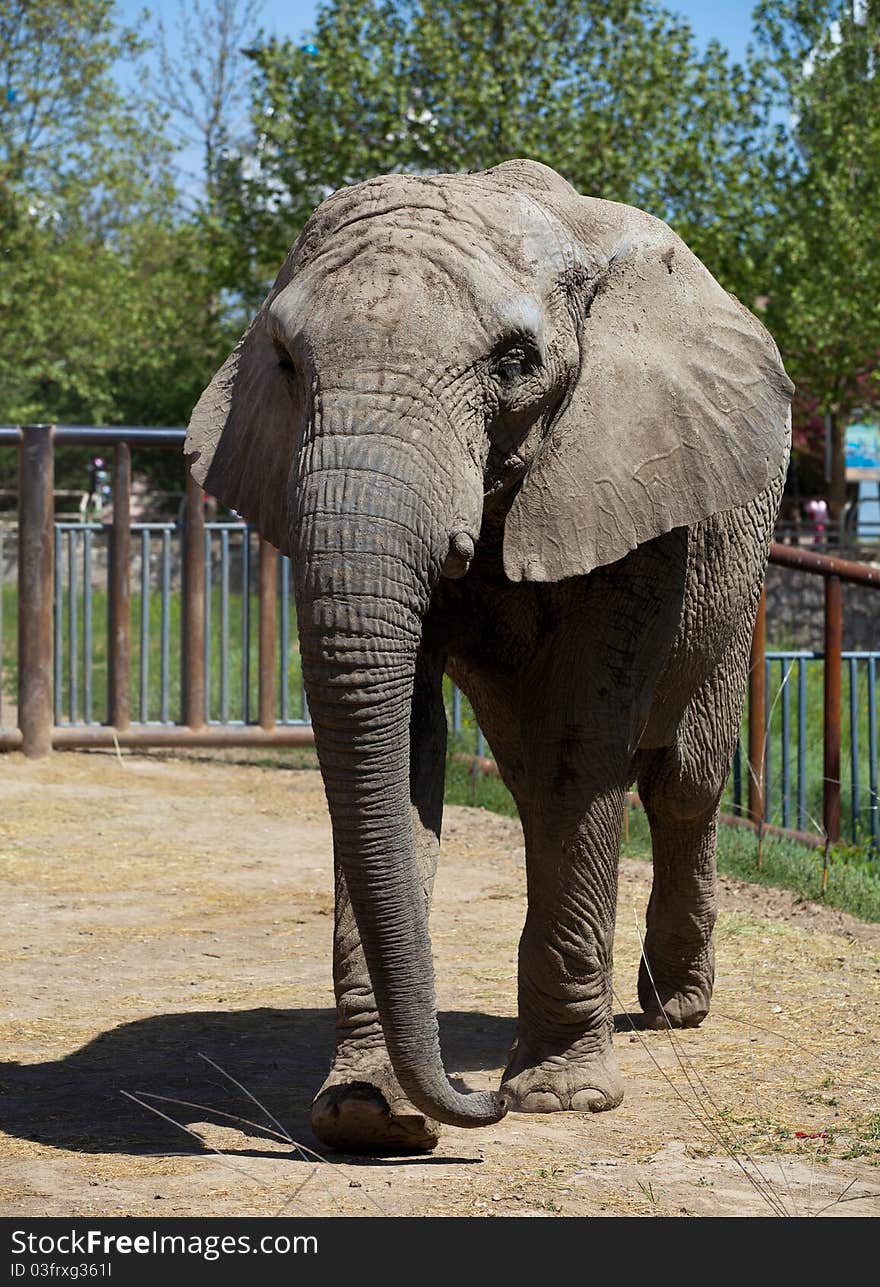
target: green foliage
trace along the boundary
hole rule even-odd
[[[143,46],[134,32],[116,26],[113,0],[14,0],[0,8],[0,121],[0,188],[29,193],[49,221],[69,217],[107,228],[120,227],[127,210],[118,208],[119,198],[161,200],[162,147],[156,148],[159,122],[145,103],[137,107],[120,92],[113,77],[115,63],[135,57]]]
[[[117,62],[137,56],[142,42],[116,24],[112,0],[33,0],[0,9],[0,117],[0,257],[0,421],[13,424],[36,419],[73,423],[178,423],[186,417],[208,374],[224,356],[231,339],[212,308],[216,289],[203,248],[204,232],[196,223],[182,221],[171,173],[172,150],[163,133],[163,121],[147,101],[120,89],[114,77]],[[14,460],[3,460],[3,484],[13,485]]]
[[[756,29],[766,54],[762,70],[762,95],[790,123],[767,160],[762,186],[769,204],[757,230],[766,250],[766,278],[758,293],[766,299],[763,317],[775,337],[800,395],[834,418],[833,500],[843,501],[843,426],[854,411],[880,413],[880,257],[877,253],[877,230],[880,225],[880,0],[824,0],[808,5],[782,0],[765,0],[756,11]]]
[[[213,288],[198,269],[198,233],[191,228],[176,227],[156,217],[140,218],[109,241],[74,222],[61,232],[32,220],[21,202],[2,211],[7,253],[11,253],[0,283],[0,405],[5,423],[45,420],[70,423],[176,423],[201,390],[205,367],[214,359],[218,341],[209,334],[204,300]],[[192,294],[199,295],[202,309],[193,317]]]
[[[852,1134],[849,1146],[842,1156],[846,1160],[858,1158],[866,1158],[871,1165],[880,1165],[880,1111],[870,1111],[856,1123],[856,1127]]]
[[[601,0],[497,0],[493,3],[452,3],[448,0],[329,0],[320,9],[308,44],[271,39],[253,52],[256,69],[254,88],[255,175],[242,188],[263,276],[271,275],[313,207],[330,191],[381,172],[459,171],[486,167],[514,156],[533,157],[558,169],[582,191],[640,205],[693,226],[714,227],[727,197],[722,178],[729,176],[735,189],[749,131],[759,126],[749,83],[716,43],[699,53],[687,23],[647,0],[613,3]]]
[[[254,152],[228,181],[224,217],[248,252],[251,300],[256,303],[309,213],[331,191],[379,172],[468,171],[517,155],[538,158],[562,172],[581,191],[645,207],[671,222],[724,285],[765,318],[807,405],[835,415],[835,498],[842,500],[842,425],[853,409],[880,405],[877,371],[880,346],[880,257],[874,252],[880,207],[880,0],[868,0],[854,12],[848,0],[825,0],[815,5],[765,0],[756,11],[757,46],[740,68],[716,42],[699,51],[687,22],[648,0],[614,3],[609,0],[324,0],[307,43],[273,39],[252,50]]]
[[[148,41],[118,22],[114,0],[9,0],[0,14],[0,420],[179,423],[235,339],[308,215],[329,192],[379,172],[468,171],[517,155],[545,160],[585,192],[642,206],[671,221],[724,285],[764,317],[805,400],[834,417],[836,500],[842,495],[842,425],[855,410],[880,409],[880,259],[875,248],[880,209],[880,0],[762,1],[756,12],[756,47],[739,67],[715,41],[701,50],[685,20],[649,0],[323,0],[310,35],[297,41],[245,36],[255,22],[259,0],[207,0],[178,10],[185,39],[180,57],[160,56],[141,92],[121,88],[117,69],[144,57]],[[202,140],[203,190],[182,194],[175,185],[173,132],[185,127]],[[240,138],[237,113],[250,91],[251,139]],[[171,458],[156,455],[150,471],[171,480]],[[241,53],[247,53],[252,83],[246,84]]]

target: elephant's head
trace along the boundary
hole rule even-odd
[[[553,170],[520,160],[472,176],[385,176],[336,193],[309,220],[257,316],[194,410],[186,446],[195,478],[293,559],[304,676],[334,831],[395,1073],[414,1105],[440,1121],[472,1126],[495,1120],[505,1109],[497,1096],[457,1093],[445,1077],[439,1050],[425,898],[416,870],[409,793],[409,717],[423,620],[439,577],[464,575],[479,539],[486,499],[504,516],[504,568],[510,580],[557,581],[617,560],[641,542],[750,500],[779,472],[787,450],[790,386],[764,327],[720,287],[667,225],[630,207],[578,196]]]

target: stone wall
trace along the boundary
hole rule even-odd
[[[822,651],[824,646],[824,577],[771,565],[767,574],[767,638],[769,648],[798,648]],[[843,645],[845,650],[880,651],[880,589],[844,584],[842,588],[843,602]]]

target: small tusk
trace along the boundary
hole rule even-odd
[[[451,579],[459,579],[465,575],[474,556],[475,548],[473,538],[466,531],[459,531],[451,534],[449,551],[441,567],[441,574],[445,577]]]

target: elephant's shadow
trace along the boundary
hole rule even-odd
[[[184,1124],[209,1121],[235,1126],[217,1113],[270,1123],[254,1102],[200,1056],[207,1056],[244,1086],[297,1141],[316,1146],[309,1127],[309,1106],[329,1067],[333,1047],[334,1011],[327,1009],[280,1010],[265,1008],[240,1011],[207,1011],[158,1015],[112,1028],[60,1060],[36,1064],[0,1063],[0,1128],[11,1135],[53,1147],[89,1153],[165,1154],[202,1151],[199,1141],[126,1098],[122,1092],[147,1092],[200,1105],[192,1109],[154,1099],[149,1102]],[[513,1037],[515,1021],[481,1013],[448,1012],[439,1016],[448,1067],[471,1070],[501,1067]],[[259,1138],[262,1130],[249,1127],[246,1133]]]

